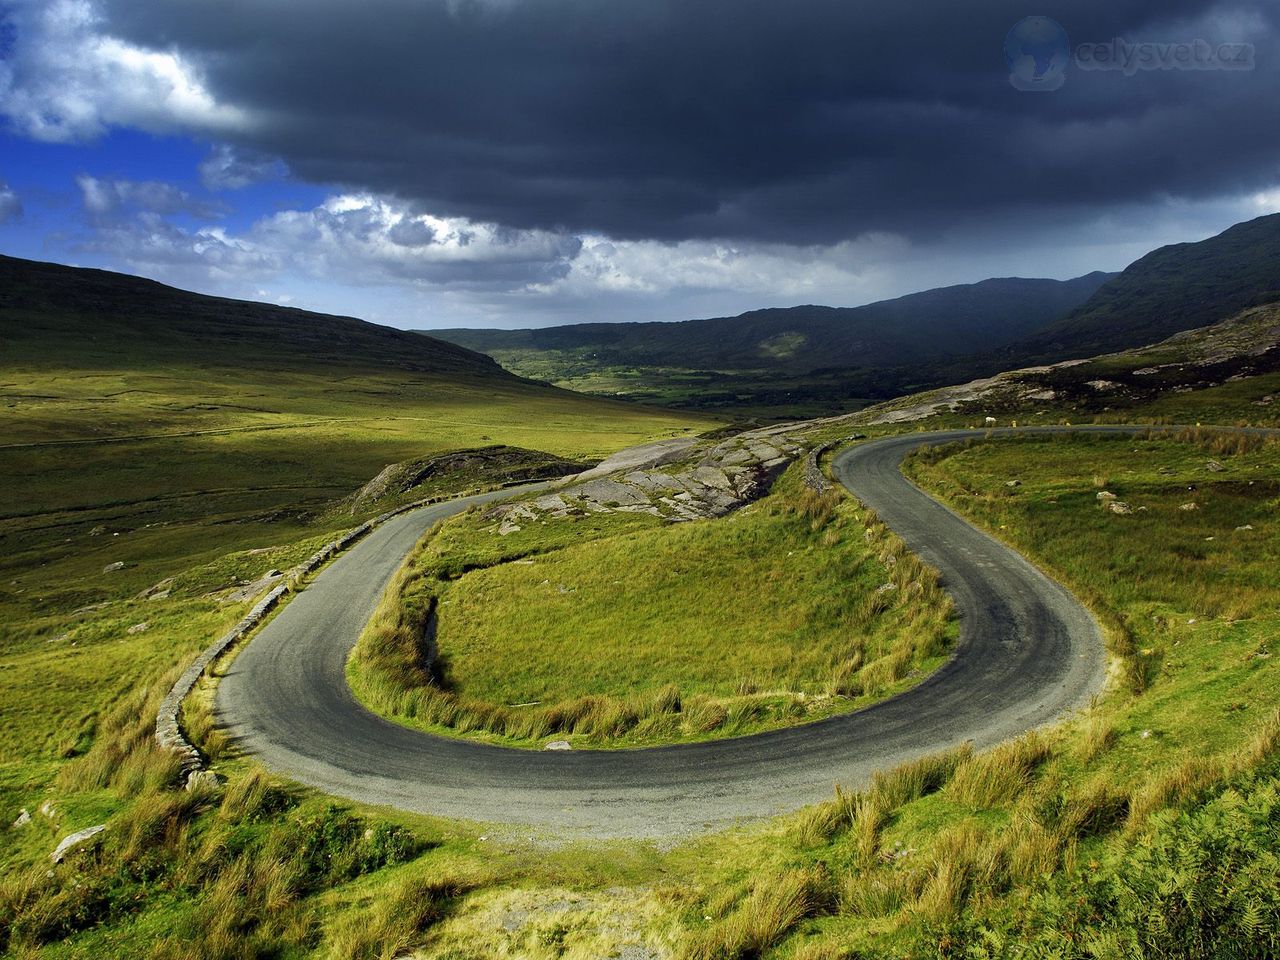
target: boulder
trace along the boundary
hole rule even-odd
[[[106,824],[100,824],[77,831],[65,837],[57,846],[51,855],[52,863],[59,864],[71,850],[105,830]]]
[[[1115,514],[1128,514],[1132,513],[1132,509],[1129,504],[1118,500],[1113,500],[1108,503],[1108,509]]]
[[[107,565],[103,568],[102,573],[107,573],[116,572],[124,569],[126,565],[121,560]]]

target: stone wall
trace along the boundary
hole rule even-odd
[[[328,544],[290,571],[286,578],[261,598],[238,624],[207,648],[192,662],[172,687],[162,702],[156,718],[155,738],[162,747],[173,750],[181,756],[183,772],[188,775],[203,768],[204,762],[200,753],[187,738],[181,726],[182,704],[208,668],[233,645],[248,635],[261,624],[287,593],[296,588],[301,579],[317,570],[334,556],[371,531],[374,527],[397,515],[436,502],[436,498],[408,504],[359,525]]]

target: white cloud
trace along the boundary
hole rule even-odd
[[[1280,188],[1257,193],[1250,198],[1254,213],[1261,215],[1280,213]]]
[[[76,177],[86,211],[93,218],[115,217],[127,212],[143,212],[164,215],[185,214],[202,219],[213,219],[224,214],[225,210],[218,204],[198,199],[171,184],[155,181],[134,181],[122,179],[102,179],[83,174]]]
[[[582,244],[575,238],[545,231],[516,231],[460,219],[436,217],[409,211],[387,199],[364,195],[334,195],[313,209],[283,211],[263,218],[238,235],[214,226],[190,229],[171,222],[164,214],[189,211],[198,202],[164,184],[101,180],[82,175],[79,180],[92,232],[79,248],[111,256],[128,268],[175,282],[194,283],[205,273],[220,284],[234,280],[256,283],[276,276],[305,277],[360,286],[384,284],[449,289],[509,290],[551,280],[564,273]]]
[[[0,225],[16,221],[22,217],[23,207],[20,198],[4,181],[0,179]]]
[[[163,210],[180,210],[190,198],[157,185],[81,178],[87,208],[103,212],[89,217],[90,234],[79,247],[96,252],[121,268],[196,289],[351,314],[406,327],[541,325],[592,320],[669,320],[731,315],[751,309],[807,303],[851,305],[993,276],[1075,276],[1096,269],[1119,269],[1160,243],[1202,238],[1278,204],[1276,192],[1212,207],[1173,204],[1155,216],[1137,209],[1068,234],[1051,233],[1013,253],[1003,247],[998,223],[989,236],[971,231],[945,236],[928,245],[913,245],[894,234],[873,233],[832,246],[686,241],[617,240],[552,231],[514,230],[464,219],[429,215],[389,197],[360,193],[335,194],[313,208],[278,211],[240,230],[176,223]]]
[[[891,234],[875,233],[830,246],[800,246],[777,244],[743,244],[696,240],[668,243],[653,241],[618,241],[596,236],[585,239],[581,255],[574,260],[565,276],[552,283],[533,288],[533,292],[589,297],[604,292],[655,294],[681,290],[698,291],[729,291],[799,300],[815,297],[844,300],[856,299],[879,281],[883,266],[909,249],[905,239]]]
[[[35,139],[57,143],[96,138],[111,125],[130,126],[153,132],[196,129],[211,132],[235,132],[252,126],[250,114],[238,107],[218,102],[203,84],[197,65],[178,53],[143,49],[104,33],[102,20],[87,0],[20,0],[7,11],[18,38],[6,60],[0,62],[0,115],[7,116],[18,131]]]
[[[722,293],[773,300],[858,302],[879,292],[887,265],[908,249],[904,239],[879,233],[825,248],[702,242],[617,241],[543,230],[517,230],[414,211],[389,198],[365,194],[336,194],[312,209],[282,211],[263,218],[238,235],[217,227],[186,230],[161,214],[190,211],[191,198],[167,185],[100,180],[83,175],[79,181],[96,232],[85,246],[120,258],[129,268],[190,282],[202,269],[223,282],[242,269],[255,294],[262,280],[273,275],[310,278],[360,287],[384,286],[469,295],[493,303],[504,300],[503,311],[540,312],[572,305],[574,312],[599,296],[651,302],[686,293]]]
[[[280,252],[302,270],[316,276],[345,278],[351,283],[408,282],[450,287],[515,287],[551,280],[562,274],[582,245],[578,238],[545,230],[511,230],[492,225],[413,212],[388,199],[365,194],[334,195],[313,209],[284,211],[258,221],[246,235],[253,244]]]

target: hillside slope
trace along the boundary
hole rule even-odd
[[[1205,326],[1253,306],[1280,300],[1280,214],[1273,214],[1235,225],[1224,232],[1201,242],[1176,244],[1155,249],[1106,282],[1085,303],[1045,329],[1012,344],[1009,353],[1022,359],[1068,359],[1154,343],[1181,331]]]
[[[123,275],[0,257],[0,490],[0,622],[19,625],[40,609],[76,608],[118,596],[122,583],[135,592],[197,560],[247,546],[290,542],[357,522],[349,497],[388,465],[463,450],[521,449],[521,459],[539,470],[559,460],[593,460],[627,446],[712,425],[689,416],[577,395],[514,377],[488,358],[446,343],[352,319],[193,294]],[[500,471],[471,471],[465,484],[501,481]]]
[[[512,352],[559,352],[593,360],[598,364],[697,367],[720,370],[777,370],[795,373],[842,367],[880,367],[969,353],[976,341],[998,347],[1043,326],[1095,293],[1109,275],[1097,273],[1067,281],[1003,278],[930,290],[859,307],[841,308],[811,305],[755,311],[732,317],[661,323],[594,323],[515,331],[459,330],[430,331],[431,335],[509,360]]]
[[[908,396],[864,410],[855,419],[867,423],[900,423],[949,414],[1022,418],[1028,422],[1053,422],[1057,418],[1076,420],[1085,415],[1115,420],[1168,418],[1176,422],[1244,423],[1268,426],[1278,423],[1280,404],[1274,398],[1280,391],[1280,301],[1247,309],[1219,323],[1179,333],[1153,345],[1092,357],[1012,370],[993,376]]]
[[[392,367],[407,371],[462,374],[508,379],[492,359],[439,339],[423,337],[353,318],[320,314],[287,307],[194,294],[135,276],[0,256],[0,315],[6,319],[0,338],[6,364],[65,366],[71,363],[100,367],[123,359],[133,365],[158,366],[175,360],[198,359],[200,363],[298,367],[368,365]]]

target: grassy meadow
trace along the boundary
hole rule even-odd
[[[1118,663],[1130,662],[1088,712],[1067,724],[977,755],[962,750],[918,761],[796,815],[661,848],[646,844],[543,846],[484,827],[330,804],[317,794],[278,783],[235,753],[217,755],[223,791],[187,793],[174,785],[172,764],[151,747],[149,722],[163,677],[150,690],[123,694],[71,757],[49,761],[49,785],[25,797],[34,823],[10,830],[0,901],[0,941],[14,955],[50,957],[272,957],[587,960],[611,955],[697,959],[847,960],[869,957],[1260,957],[1280,950],[1280,901],[1274,885],[1280,836],[1280,733],[1273,652],[1280,616],[1275,578],[1276,444],[1229,444],[1190,434],[1184,441],[1087,438],[983,442],[922,457],[911,465],[916,478],[1070,583],[1103,618]],[[109,829],[52,870],[46,852],[63,829],[104,819]],[[1125,499],[1134,512],[1115,515],[1096,496],[1103,489]],[[47,799],[59,809],[58,829],[31,804]],[[637,532],[600,528],[600,543]]]
[[[149,686],[170,667],[184,661],[244,614],[252,597],[236,593],[274,568],[284,569],[382,505],[354,514],[339,502],[391,462],[440,451],[506,442],[585,460],[639,442],[706,424],[659,412],[602,403],[500,377],[451,380],[351,368],[343,387],[324,369],[247,385],[252,374],[204,370],[159,379],[150,374],[6,371],[0,432],[0,479],[7,492],[0,518],[0,664],[6,692],[0,792],[13,799],[42,789],[59,760],[59,744],[91,741],[97,720],[123,692]],[[254,396],[255,412],[222,406],[229,394]],[[177,410],[190,405],[209,407],[187,416]]]
[[[553,520],[502,537],[482,511],[458,518],[427,537],[354,651],[349,674],[358,697],[398,720],[436,731],[489,734],[529,747],[563,736],[595,746],[629,746],[742,734],[859,708],[911,685],[942,663],[954,632],[949,603],[935,579],[890,533],[839,493],[819,495],[805,489],[794,467],[765,499],[721,519],[672,525],[642,514],[602,514]],[[430,617],[434,628],[433,656],[424,657],[422,638]]]

